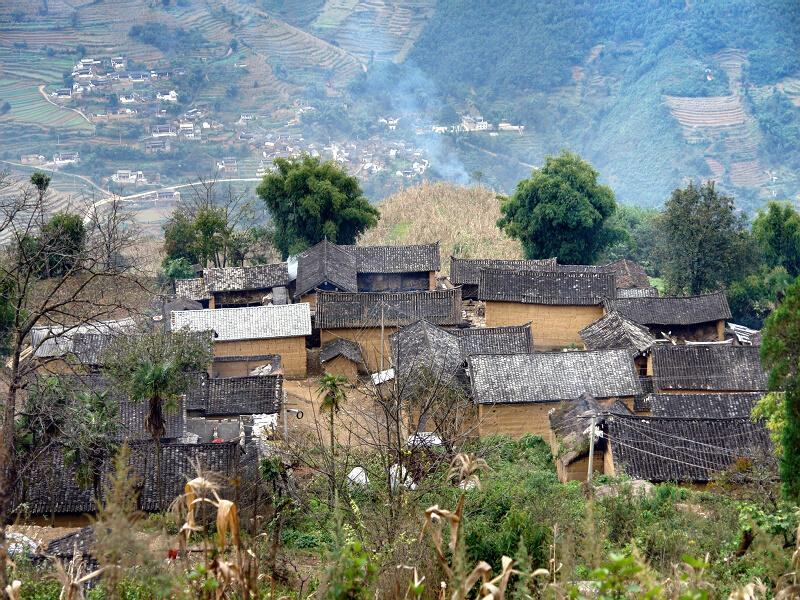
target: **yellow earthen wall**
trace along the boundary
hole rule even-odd
[[[366,366],[370,372],[377,372],[381,367],[381,332],[380,327],[374,328],[350,329],[338,329],[320,330],[320,342],[322,346],[329,342],[343,338],[359,343]],[[386,369],[390,367],[391,358],[389,344],[389,336],[396,331],[396,327],[385,327],[383,336],[384,340],[383,347],[383,368]]]
[[[357,369],[357,365],[353,362],[342,356],[337,356],[337,357],[322,364],[322,368],[325,373],[345,377],[349,382],[353,383],[357,380],[358,374]]]
[[[588,474],[588,468],[589,462],[588,455],[582,458],[573,462],[565,467],[560,460],[556,460],[556,464],[558,476],[561,482],[574,481],[586,481]],[[604,474],[604,453],[600,451],[596,451],[594,456],[593,474]]]
[[[509,302],[497,302],[487,301],[485,306],[486,326],[491,327],[530,324],[534,341],[534,348],[538,350],[568,347],[573,344],[582,347],[584,343],[577,332],[603,316],[603,306],[572,306],[528,304]]]
[[[280,354],[283,373],[288,378],[305,378],[307,373],[307,360],[304,337],[293,337],[289,338],[282,338],[262,340],[220,341],[214,342],[214,357],[240,356],[245,357],[272,354]]]
[[[478,405],[478,432],[480,437],[496,434],[502,434],[517,438],[527,434],[539,435],[547,442],[552,444],[552,434],[549,421],[548,412],[558,404],[555,403],[524,403],[526,404]]]

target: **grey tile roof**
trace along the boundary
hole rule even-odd
[[[650,409],[654,417],[711,418],[731,418],[738,417],[749,418],[753,407],[764,395],[760,392],[741,392],[737,393],[703,393],[683,394],[677,393],[649,395]]]
[[[193,331],[214,331],[216,341],[223,341],[293,337],[311,335],[311,321],[309,305],[305,302],[299,304],[212,309],[188,311],[176,311],[171,314],[171,325],[173,330],[187,328]]]
[[[438,242],[433,244],[421,245],[364,246],[344,245],[339,247],[354,255],[356,259],[356,268],[358,273],[399,273],[436,271],[440,270],[440,254]]]
[[[353,254],[327,241],[323,240],[298,256],[296,287],[295,292],[297,296],[307,293],[317,288],[326,288],[333,286],[341,291],[358,292],[357,283],[356,258]]]
[[[556,267],[556,258],[529,260],[474,259],[462,259],[451,256],[450,281],[455,285],[478,285],[479,281],[480,269],[489,268],[507,270],[531,270],[540,267]]]
[[[200,278],[180,279],[175,280],[175,288],[176,296],[180,298],[185,298],[197,301],[210,299],[211,294],[206,285],[204,278]]]
[[[210,293],[236,291],[263,290],[280,286],[287,286],[289,282],[289,275],[286,262],[281,263],[243,267],[209,268],[203,271],[203,278]]]
[[[279,412],[283,396],[283,375],[261,375],[230,378],[209,378],[208,383],[208,399],[204,413],[209,416],[271,414]]]
[[[627,298],[650,297],[658,297],[658,291],[655,287],[635,288],[621,288],[617,287],[617,298]]]
[[[654,346],[652,355],[654,387],[656,391],[663,390],[761,391],[767,390],[767,378],[760,361],[758,347],[712,344],[670,345]]]
[[[614,273],[616,278],[616,284],[618,288],[652,288],[646,272],[643,266],[633,261],[626,259],[622,259],[605,265],[605,268]]]
[[[402,376],[406,376],[413,372],[425,371],[429,374],[438,379],[442,377],[451,378],[457,373],[464,361],[459,342],[455,336],[441,328],[425,320],[421,320],[401,329],[390,336],[389,341],[392,357],[392,363]]]
[[[683,297],[653,297],[619,298],[612,303],[613,309],[619,312],[622,316],[642,325],[692,325],[731,318],[731,312],[724,292],[720,291],[711,294]]]
[[[627,350],[605,350],[586,352],[555,352],[508,355],[485,355],[471,356],[468,361],[474,399],[478,404],[548,402],[576,399],[584,393],[588,393],[597,398],[625,397],[638,395],[641,391],[631,352]]]
[[[136,324],[132,317],[119,320],[88,323],[72,326],[50,326],[36,327],[31,330],[31,344],[34,349],[34,356],[38,358],[55,358],[75,354],[75,337],[87,334],[94,334],[98,336],[106,336],[110,338],[121,333],[132,331]],[[93,341],[82,339],[80,349],[84,357],[92,358],[94,354],[86,347]]]
[[[534,351],[534,342],[530,324],[517,326],[460,328],[451,331],[457,337],[463,356],[478,354],[512,354],[529,353]]]
[[[342,356],[360,365],[363,361],[360,345],[356,342],[348,339],[338,338],[322,346],[320,352],[320,362],[323,364],[339,356]]]
[[[614,299],[616,292],[613,274],[604,272],[599,266],[587,271],[588,267],[576,270],[559,266],[552,269],[530,270],[515,270],[481,269],[478,291],[478,298],[487,301],[499,301],[554,305],[599,305],[606,299]]]
[[[581,330],[579,334],[589,350],[598,350],[618,348],[631,348],[641,352],[645,350],[655,343],[655,339],[646,328],[622,317],[616,311],[611,311],[593,323]]]
[[[762,424],[753,422],[746,418],[726,419],[687,419],[613,416],[606,419],[605,424],[616,470],[633,478],[659,482],[668,481],[701,483],[711,481],[717,473],[723,471],[742,458],[760,461],[773,461],[772,447],[768,433]]]
[[[458,325],[462,319],[462,305],[460,288],[423,292],[381,292],[359,293],[321,292],[317,296],[316,317],[316,326],[322,329],[380,327],[382,318],[385,326],[404,326],[423,319],[438,325]]]

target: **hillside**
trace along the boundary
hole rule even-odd
[[[400,191],[385,199],[379,205],[381,217],[377,227],[368,231],[359,239],[359,243],[379,245],[440,243],[442,272],[449,273],[450,255],[466,258],[490,256],[511,259],[522,258],[520,243],[504,235],[495,223],[500,216],[499,203],[494,192],[484,187],[465,187],[442,182],[427,183]]]

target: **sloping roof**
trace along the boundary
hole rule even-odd
[[[295,292],[298,296],[309,292],[316,288],[329,284],[343,291],[357,292],[356,260],[354,255],[327,241],[323,240],[298,256],[296,287]]]
[[[616,472],[623,472],[631,477],[650,481],[705,482],[712,480],[716,473],[723,471],[739,459],[743,458],[768,460],[772,458],[772,447],[768,433],[762,424],[753,422],[746,418],[726,419],[686,419],[642,417],[628,417],[617,415],[606,419],[607,437],[612,448]]]
[[[208,398],[205,410],[206,415],[220,416],[225,415],[270,414],[279,412],[283,395],[283,375],[261,375],[230,378],[209,378],[208,383]]]
[[[338,338],[327,343],[321,347],[320,354],[320,362],[324,363],[337,357],[342,356],[358,364],[362,363],[363,361],[360,345],[356,342],[345,338]]]
[[[649,394],[650,409],[653,417],[713,418],[731,418],[738,417],[749,418],[754,404],[764,396],[762,392],[741,392],[737,393],[705,393],[683,394],[676,393],[664,394]]]
[[[533,352],[534,342],[530,324],[518,326],[488,327],[475,327],[454,329],[452,333],[457,337],[463,356],[479,354],[513,354]]]
[[[570,270],[557,267],[551,270],[515,270],[481,269],[478,290],[478,298],[487,301],[499,301],[554,305],[599,305],[606,299],[614,299],[616,291],[613,274],[606,273],[599,269],[591,272]]]
[[[654,347],[652,357],[654,386],[656,390],[711,390],[734,391],[763,391],[767,389],[767,378],[760,361],[759,348],[750,346],[737,346],[713,344],[693,344],[689,345],[666,345]]]
[[[413,324],[403,328],[390,336],[389,341],[392,357],[393,365],[401,375],[407,375],[413,371],[427,370],[431,374],[436,377],[444,376],[451,377],[458,371],[463,362],[461,348],[457,338],[443,329],[424,320],[420,320]]]
[[[73,326],[50,326],[36,327],[31,330],[31,344],[35,350],[34,356],[38,358],[55,358],[75,353],[75,337],[87,334],[109,337],[108,341],[116,335],[130,331],[135,327],[135,321],[132,317],[119,320],[87,323]],[[80,349],[84,357],[93,358],[93,353],[88,349],[89,344],[100,344],[98,342],[82,338]],[[79,360],[81,356],[76,356]]]
[[[679,297],[652,297],[618,298],[613,303],[613,309],[619,312],[622,316],[642,325],[692,325],[731,318],[731,313],[724,291],[695,296]]]
[[[651,297],[658,297],[658,291],[655,287],[635,288],[621,288],[617,287],[617,298],[628,298]]]
[[[208,289],[204,278],[200,277],[198,278],[180,279],[175,280],[175,288],[176,296],[180,298],[185,298],[197,301],[210,299],[211,295]]]
[[[480,269],[487,268],[509,270],[531,270],[540,267],[556,267],[556,258],[529,260],[472,259],[462,259],[451,256],[450,281],[455,285],[478,285],[479,281]]]
[[[115,336],[95,333],[79,333],[72,336],[72,352],[79,363],[86,365],[101,365],[103,361],[103,354],[112,344]]]
[[[404,326],[423,319],[438,325],[458,325],[462,319],[461,291],[458,287],[450,290],[443,290],[419,292],[381,292],[357,293],[320,292],[317,299],[316,314],[316,326],[323,329],[372,327],[380,327],[383,318],[383,326]]]
[[[289,282],[289,275],[286,262],[281,263],[243,267],[209,268],[203,271],[203,278],[209,292],[243,291],[265,289],[281,286],[287,286]]]
[[[579,333],[588,350],[598,350],[618,348],[632,348],[640,352],[648,348],[654,343],[655,339],[646,328],[620,316],[617,312],[611,311],[596,321],[582,329]]]
[[[339,247],[355,256],[357,273],[392,273],[438,271],[440,267],[440,255],[438,242],[433,244],[419,245],[367,246],[343,245]]]
[[[597,398],[637,396],[641,390],[630,350],[603,350],[583,352],[554,352],[510,355],[484,355],[472,356],[468,360],[474,399],[478,404],[549,402],[576,399],[586,392]]]
[[[616,278],[616,284],[618,288],[652,288],[646,272],[643,266],[633,261],[626,259],[622,259],[605,265],[605,268],[614,273]]]
[[[172,330],[187,328],[193,331],[214,331],[216,341],[223,341],[257,339],[267,339],[311,335],[311,321],[309,305],[305,303],[297,304],[196,310],[190,311],[176,311],[171,314]]]

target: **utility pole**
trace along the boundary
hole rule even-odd
[[[588,467],[587,482],[591,483],[593,474],[593,466],[595,442],[596,412],[591,415],[591,421],[589,429],[589,462]]]
[[[384,372],[384,350],[385,346],[384,337],[384,304],[385,303],[381,302],[381,311],[380,334],[380,372]]]

